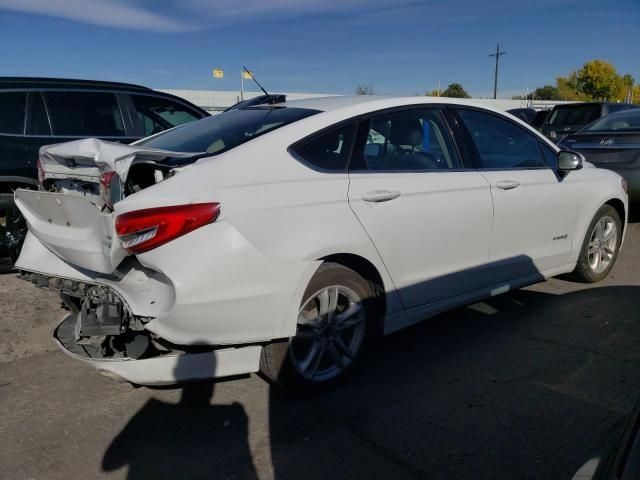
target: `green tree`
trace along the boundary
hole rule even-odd
[[[356,95],[374,95],[375,93],[373,86],[370,84],[358,84],[355,91]]]
[[[458,98],[471,98],[469,94],[468,94],[460,83],[452,83],[439,95],[445,97]]]
[[[560,100],[561,98],[559,93],[558,88],[551,85],[545,85],[542,87],[536,88],[532,93],[528,95],[528,99],[547,100]]]

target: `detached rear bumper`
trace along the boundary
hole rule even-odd
[[[92,366],[102,373],[113,378],[122,380],[141,385],[169,385],[191,380],[217,378],[258,372],[261,349],[261,345],[253,345],[238,347],[226,347],[193,353],[169,353],[150,358],[136,359],[126,357],[112,358],[93,358],[88,356],[74,340],[74,331],[77,319],[75,314],[69,314],[54,331],[54,338],[60,348],[69,356],[84,363]]]

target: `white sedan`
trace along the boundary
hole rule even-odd
[[[54,333],[63,351],[107,374],[138,384],[165,384],[260,371],[288,389],[311,390],[332,387],[346,377],[358,363],[367,368],[363,351],[372,337],[393,332],[444,311],[571,271],[579,281],[596,282],[607,276],[616,261],[627,219],[626,183],[617,174],[585,164],[581,155],[560,150],[536,131],[509,115],[459,99],[364,97],[325,98],[238,109],[163,132],[130,146],[88,139],[42,148],[39,163],[40,190],[16,190],[15,199],[28,224],[29,233],[15,268],[38,286],[58,290],[70,312]]]

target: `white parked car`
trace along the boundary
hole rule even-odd
[[[128,146],[88,139],[42,148],[39,167],[40,191],[16,190],[15,201],[28,222],[29,234],[15,267],[38,286],[59,290],[70,312],[54,334],[64,352],[106,373],[139,384],[160,384],[260,371],[290,389],[317,389],[337,384],[362,360],[364,347],[374,336],[393,332],[443,311],[564,273],[590,283],[603,279],[613,267],[621,244],[627,216],[626,183],[616,174],[584,163],[580,155],[560,150],[535,130],[511,116],[461,99],[361,97],[315,99],[239,109],[175,128]]]

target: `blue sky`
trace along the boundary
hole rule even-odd
[[[620,73],[630,73],[640,83],[640,0],[245,0],[185,0],[172,2],[155,0],[0,0],[0,75],[75,77],[133,82],[156,88],[179,88],[239,90],[239,67],[245,63],[270,91],[351,94],[359,83],[372,84],[377,93],[416,94],[458,81],[474,96],[490,96],[493,88],[493,61],[489,56],[499,40],[507,54],[502,57],[498,96],[504,98],[553,81],[592,58],[603,58],[613,63]],[[210,76],[212,67],[224,68],[226,78],[216,81]]]

